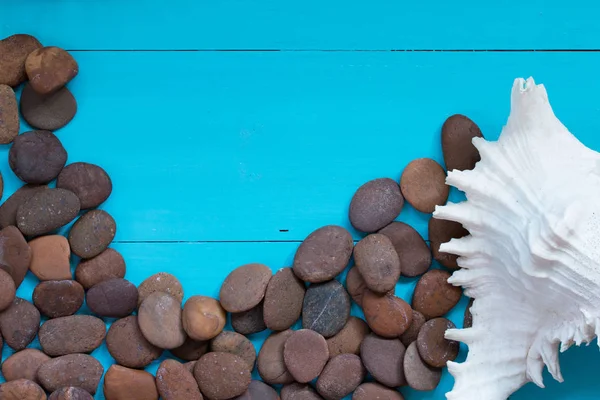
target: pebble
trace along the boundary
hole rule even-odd
[[[191,361],[184,364],[182,365],[186,368],[185,369],[189,371],[192,375],[193,377],[193,371],[197,362],[197,360],[193,360],[195,361]]]
[[[469,301],[464,313],[463,324],[463,329],[470,328],[472,327],[473,319],[471,311],[471,308],[473,304],[474,300],[472,297]]]
[[[10,306],[0,314],[0,330],[6,344],[16,351],[22,350],[28,346],[34,339],[38,333],[41,317],[39,312],[33,304],[17,296]]]
[[[403,363],[407,383],[412,389],[422,391],[430,391],[435,389],[441,380],[442,372],[442,368],[433,368],[426,364],[420,357],[417,347],[417,342],[415,341],[409,345],[406,351]]]
[[[361,358],[366,368],[376,381],[384,385],[390,387],[397,387],[406,384],[403,362],[406,348],[399,339],[387,339],[370,333],[364,340],[361,346]]]
[[[46,395],[41,387],[36,383],[30,380],[24,379],[20,379],[4,383],[0,386],[0,400],[46,400]]]
[[[421,312],[427,320],[445,315],[448,312],[459,302],[462,295],[462,289],[447,282],[451,275],[449,272],[437,269],[429,271],[422,276],[417,283],[413,294],[412,303],[414,310]]]
[[[296,276],[291,268],[282,268],[270,280],[265,293],[263,308],[263,317],[266,327],[275,331],[280,331],[288,329],[300,318],[305,292],[306,290],[303,282]]]
[[[371,331],[369,327],[365,321],[359,318],[352,316],[350,316],[346,324],[341,331],[331,338],[327,339],[327,343],[330,359],[340,354],[360,354],[360,347],[363,340]]]
[[[0,268],[8,273],[13,279],[16,288],[19,288],[29,269],[31,261],[31,250],[29,245],[26,241],[21,232],[14,226],[8,226],[0,230]]]
[[[356,304],[362,307],[362,300],[364,293],[367,289],[366,283],[365,282],[356,266],[353,266],[348,272],[346,276],[346,287],[348,292]]]
[[[77,266],[75,270],[75,278],[86,290],[101,282],[115,278],[124,278],[126,271],[126,265],[123,257],[119,252],[111,248],[108,248],[97,256],[90,259],[81,261]]]
[[[186,339],[182,346],[169,350],[174,356],[186,361],[193,361],[197,360],[208,351],[208,349],[210,342],[208,341],[196,341],[190,338],[186,334]]]
[[[71,354],[48,360],[40,366],[37,376],[41,384],[47,392],[52,392],[66,386],[76,386],[85,390],[91,394],[95,394],[99,383],[102,377],[104,370],[100,362],[90,355],[84,354]]]
[[[227,276],[221,287],[220,294],[220,299],[221,305],[227,312],[236,313],[246,311],[256,306],[263,300],[267,286],[272,276],[270,268],[261,264],[253,263],[255,264],[248,264],[238,267]]]
[[[342,354],[331,359],[327,364],[323,370],[317,381],[316,386],[318,393],[326,400],[339,400],[350,394],[361,384],[365,377],[366,372],[361,360],[357,355],[351,354]]]
[[[45,185],[37,185],[25,184],[18,189],[5,201],[0,206],[0,228],[2,229],[11,225],[13,226],[17,226],[16,216],[19,206],[24,203],[37,192],[49,188]]]
[[[404,400],[404,397],[397,391],[393,389],[389,388],[377,383],[372,382],[368,382],[362,384],[355,390],[351,400]]]
[[[106,250],[114,238],[116,233],[116,222],[110,214],[103,210],[91,210],[78,219],[74,224],[70,231],[68,238],[71,249],[74,254],[84,259],[93,258]]]
[[[458,355],[459,351],[459,342],[446,339],[444,335],[447,329],[454,329],[455,325],[449,320],[445,318],[435,318],[426,322],[421,329],[418,335],[417,341],[417,348],[422,359],[426,363],[431,366],[440,368],[446,366],[448,361],[454,361]]]
[[[4,84],[12,87],[16,87],[22,83],[27,79],[25,64],[28,55],[33,51],[43,46],[34,36],[23,34],[14,34],[0,41],[0,84]]]
[[[173,349],[183,345],[187,337],[182,324],[182,309],[181,302],[177,299],[164,292],[154,292],[143,301],[138,312],[138,322],[143,335],[152,344],[163,349]]]
[[[302,324],[304,329],[311,329],[319,333],[326,338],[336,335],[345,325],[350,315],[350,297],[342,285],[336,279],[325,283],[311,284],[307,291],[304,299],[302,315]]]
[[[156,373],[156,383],[159,394],[162,400],[204,400],[193,374],[180,363],[174,360],[167,359],[161,363]]]
[[[317,283],[329,281],[341,273],[346,267],[351,257],[354,244],[350,232],[341,226],[333,225],[329,225],[320,228],[310,234],[302,243],[299,247],[295,255],[293,263],[293,270],[296,276],[305,282]]]
[[[104,321],[93,316],[87,315],[72,315],[48,320],[42,324],[39,330],[39,339],[43,352],[52,357],[78,353],[89,353],[98,348],[102,343],[106,335],[106,327]]]
[[[238,400],[280,400],[280,399],[277,393],[273,388],[266,384],[260,381],[256,380],[252,380],[246,392],[240,396],[235,399]]]
[[[20,379],[27,379],[39,383],[37,376],[37,371],[42,364],[50,359],[50,357],[39,350],[31,348],[27,348],[10,355],[2,364],[2,374],[7,382]]]
[[[183,299],[183,288],[179,280],[171,274],[163,272],[161,272],[151,276],[142,282],[138,287],[139,298],[138,299],[138,308],[148,296],[156,292],[163,292],[171,296],[181,303]]]
[[[473,137],[483,137],[482,133],[478,126],[470,119],[464,115],[456,114],[449,117],[444,123],[442,127],[442,147],[445,165],[448,171],[456,170],[470,170],[474,168],[476,163],[481,159],[478,151],[472,143]]]
[[[158,400],[159,396],[156,385],[155,380],[153,375],[143,370],[132,369],[117,365],[112,365],[105,374],[103,387],[105,396],[107,400]]]
[[[106,345],[109,353],[116,361],[120,365],[131,368],[144,368],[162,355],[163,350],[149,343],[140,330],[137,316],[133,315],[115,321],[111,324],[106,337]]]
[[[67,160],[67,152],[58,138],[52,132],[45,130],[35,130],[26,132],[17,136],[14,140],[9,152],[9,166],[18,178],[27,183],[34,184],[45,184],[55,179],[59,174],[65,165]]]
[[[419,311],[412,310],[412,321],[409,327],[400,337],[402,342],[405,346],[409,346],[413,341],[417,340],[418,334],[422,326],[425,324],[426,320],[424,316]]]
[[[261,332],[267,329],[264,319],[264,303],[262,302],[250,310],[239,313],[231,313],[231,324],[233,329],[237,332],[246,335],[248,335]]]
[[[27,57],[25,63],[25,69],[31,85],[39,94],[49,94],[64,86],[76,76],[79,70],[78,65],[74,58],[66,51],[60,48],[53,46],[34,49]]]
[[[361,185],[354,195],[350,203],[349,216],[350,221],[353,227],[359,231],[369,233],[375,232],[392,222],[399,214],[404,204],[404,200],[400,191],[399,185],[393,180],[389,178],[378,178]]]
[[[2,117],[0,120],[0,144],[7,144],[12,142],[19,133],[20,124],[19,115],[19,111],[15,94],[13,90],[10,86],[4,84],[0,84],[0,114]]]
[[[68,241],[63,235],[48,235],[37,237],[29,242],[32,256],[30,267],[31,272],[41,281],[62,280],[71,280],[72,276],[70,266],[70,249]]]
[[[301,329],[293,333],[286,341],[284,345],[284,361],[287,369],[297,383],[307,383],[318,377],[321,373],[329,358],[329,353],[327,343],[324,337],[313,330],[305,329]]]
[[[77,282],[73,280],[57,280],[53,281],[48,281],[40,282],[35,288],[33,294],[33,303],[44,316],[51,318],[66,317],[74,314],[80,309],[83,304],[85,293],[83,287]]]
[[[257,356],[256,350],[253,344],[244,336],[238,333],[229,331],[224,331],[210,341],[210,348],[212,352],[224,352],[234,354],[238,356],[247,363],[248,366],[251,371],[253,371]]]
[[[189,298],[185,303],[182,316],[183,323],[183,327],[188,336],[194,340],[203,341],[209,340],[215,337],[222,332],[227,319],[225,311],[218,300],[204,296],[196,295]]]
[[[86,302],[90,310],[99,316],[104,317],[121,318],[127,316],[133,312],[137,305],[138,292],[136,287],[130,282],[124,279],[116,278],[101,282],[88,290],[86,296]]]
[[[76,218],[80,210],[79,205],[79,200],[75,194],[67,190],[55,188],[49,188],[42,191],[37,192],[18,208],[16,219],[18,228],[24,235],[35,236],[47,234],[60,228],[66,225]]]
[[[212,400],[226,400],[243,394],[248,388],[251,381],[251,371],[245,361],[236,355],[224,352],[212,352],[204,355],[198,360],[194,369],[194,375],[202,393],[208,398]]]
[[[286,385],[282,387],[281,392],[281,400],[324,400],[310,385],[306,384],[295,383],[291,383]]]
[[[453,221],[443,220],[431,217],[428,226],[430,244],[434,259],[444,266],[450,269],[458,269],[459,267],[457,263],[457,255],[439,251],[440,245],[449,241],[454,238],[461,238],[469,235],[469,232],[460,224]]]
[[[59,389],[54,392],[49,396],[48,400],[93,400],[93,398],[88,392],[78,387],[71,386],[65,387]]]
[[[421,158],[412,161],[408,164],[401,175],[400,186],[402,194],[406,201],[410,204],[417,210],[424,213],[433,213],[436,205],[442,205],[446,203],[449,193],[449,186],[445,184],[446,173],[440,164],[429,158]]]
[[[423,274],[430,268],[432,261],[432,255],[430,250],[425,241],[417,231],[409,225],[402,222],[395,221],[390,224],[378,232],[388,237],[391,241],[399,258],[401,267],[401,274],[406,277],[415,277]]]
[[[11,305],[15,298],[16,293],[16,289],[14,281],[10,274],[4,270],[0,268],[0,312],[5,310]]]
[[[81,209],[88,209],[97,207],[107,200],[112,192],[112,182],[106,171],[98,165],[84,162],[75,162],[64,167],[57,178],[56,187],[63,188],[69,190],[76,194],[80,201],[81,205]]]
[[[390,239],[386,236],[382,234],[370,234],[358,242],[354,250],[354,261],[367,287],[372,291],[383,294],[393,290],[400,277],[401,271],[401,266],[399,257]]]
[[[27,83],[22,92],[20,100],[20,110],[24,120],[33,128],[51,131],[55,131],[67,125],[73,119],[77,112],[77,103],[73,95],[68,88],[64,87],[50,94],[41,94],[35,91],[31,83]]]
[[[388,338],[393,338],[401,335],[408,329],[412,322],[412,310],[410,305],[402,299],[392,294],[380,295],[367,290],[363,298],[363,309],[366,320],[369,326],[377,335]]]
[[[287,369],[284,359],[284,347],[286,340],[295,332],[291,330],[284,330],[286,331],[272,333],[264,342],[259,352],[257,360],[257,366],[258,372],[263,381],[269,384],[287,384],[292,383],[294,379]]]

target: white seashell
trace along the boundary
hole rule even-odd
[[[466,343],[469,349],[465,363],[448,362],[448,370],[455,379],[454,388],[445,396],[450,400],[504,400],[526,383],[531,381],[543,388],[542,371],[545,365],[553,377],[562,382],[558,354],[573,345],[591,342],[600,331],[600,154],[581,144],[555,116],[549,103],[545,87],[529,80],[516,79],[512,90],[510,115],[497,142],[490,142],[478,137],[472,140],[482,157],[473,170],[448,172],[447,183],[463,191],[467,200],[461,203],[437,207],[433,217],[459,222],[470,232],[469,236],[443,244],[439,250],[459,255],[458,262],[461,269],[453,273],[448,282],[464,287],[466,295],[475,299],[471,309],[473,320],[472,328],[447,330],[445,337]]]

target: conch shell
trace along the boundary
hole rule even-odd
[[[510,116],[496,143],[475,137],[473,142],[482,157],[473,170],[448,172],[447,183],[466,193],[466,201],[436,207],[433,217],[459,222],[470,232],[468,236],[442,244],[440,251],[458,255],[459,269],[448,279],[451,284],[464,287],[464,294],[474,299],[471,309],[473,320],[471,328],[447,330],[445,338],[463,342],[470,348],[464,363],[448,362],[448,370],[455,379],[454,388],[445,396],[450,400],[504,400],[530,380],[543,388],[542,372],[545,365],[554,379],[563,382],[557,355],[575,344],[590,343],[600,332],[600,154],[586,147],[572,135],[553,113],[544,86],[529,80],[516,79],[512,88]]]

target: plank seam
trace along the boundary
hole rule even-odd
[[[385,53],[390,52],[413,53],[529,53],[533,52],[546,53],[593,53],[600,52],[600,49],[68,49],[69,52],[132,52],[151,53],[155,52],[162,53],[208,52],[256,52],[260,53],[275,52],[328,52],[343,53],[354,52]]]

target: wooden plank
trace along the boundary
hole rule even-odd
[[[45,43],[75,49],[310,49],[381,50],[404,49],[575,49],[598,48],[597,22],[600,4],[587,0],[572,0],[567,4],[544,0],[483,2],[476,0],[464,0],[458,3],[439,0],[426,2],[411,1],[375,0],[368,3],[333,0],[325,2],[316,0],[285,2],[274,0],[232,0],[210,1],[178,0],[167,1],[153,0],[123,2],[116,0],[59,0],[0,1],[0,37],[19,32],[37,34]]]

